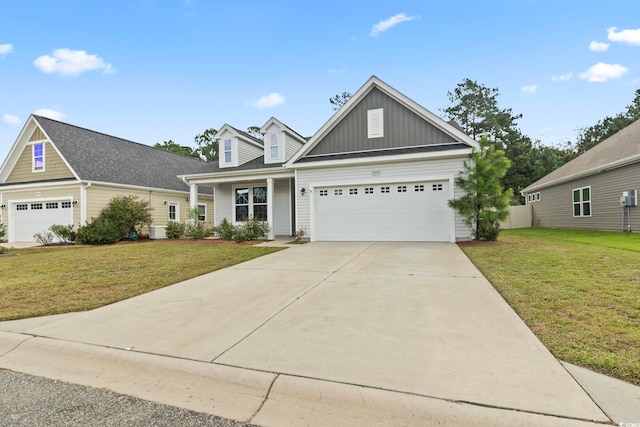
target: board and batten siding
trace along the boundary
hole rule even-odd
[[[17,162],[7,178],[7,183],[27,182],[32,181],[74,177],[74,175],[54,148],[50,142],[44,142],[45,170],[40,172],[33,172],[32,158],[33,152],[32,144],[27,144],[24,148]]]
[[[386,149],[401,148],[414,146],[435,145],[458,142],[451,136],[436,127],[375,87],[358,105],[323,138],[321,143],[317,145],[309,152],[307,156]],[[379,138],[368,138],[367,125],[367,110],[383,108],[384,137]]]
[[[311,236],[312,229],[311,218],[311,195],[309,191],[312,186],[323,185],[338,185],[361,184],[372,182],[378,183],[408,181],[425,181],[450,180],[453,188],[453,199],[463,196],[464,192],[453,185],[453,180],[463,168],[464,159],[459,159],[428,160],[399,163],[375,164],[326,168],[298,169],[296,188],[297,202],[297,228],[304,228],[306,236]],[[454,216],[455,240],[472,240],[473,234],[459,214],[452,210]],[[302,188],[306,188],[306,194],[302,197],[300,193]]]
[[[640,163],[630,165],[540,190],[540,201],[532,202],[533,220],[533,226],[548,227],[577,228],[618,231],[622,231],[622,209],[620,205],[620,201],[623,191],[635,189],[640,192]],[[573,189],[591,186],[591,217],[573,217]],[[640,231],[640,206],[630,208],[631,226],[631,231]]]
[[[76,183],[69,183],[71,184],[57,186],[37,188],[13,190],[9,189],[3,189],[0,192],[2,203],[8,205],[17,201],[24,201],[35,202],[60,199],[68,200],[79,201],[81,192],[80,186]],[[80,224],[80,205],[73,205],[73,222],[76,229]],[[8,225],[8,210],[6,207],[3,212],[4,220]]]

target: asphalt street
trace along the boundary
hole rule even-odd
[[[0,425],[5,426],[134,426],[185,426],[248,427],[252,425],[172,406],[159,404],[101,389],[71,384],[7,370],[0,370]]]

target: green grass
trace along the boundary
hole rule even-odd
[[[102,246],[72,246],[15,250],[19,256],[0,257],[0,320],[9,320],[92,309],[125,299],[276,251],[282,248],[259,247],[247,245],[227,244],[222,245],[193,241],[146,241],[132,243]]]
[[[464,251],[551,352],[559,359],[640,385],[640,234],[583,230],[530,228],[532,229],[504,230],[497,242],[461,246]]]

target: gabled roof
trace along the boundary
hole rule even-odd
[[[25,128],[32,119],[42,130],[79,180],[120,184],[143,187],[183,191],[188,191],[188,186],[176,175],[201,171],[208,166],[204,161],[97,132],[36,115],[31,115]],[[8,167],[7,161],[3,167]]]
[[[639,119],[574,159],[525,188],[522,192],[534,191],[576,179],[623,166],[640,161],[640,119]]]
[[[375,76],[373,76],[360,88],[353,95],[309,140],[288,162],[287,165],[291,165],[297,162],[301,162],[302,158],[313,150],[316,145],[330,132],[374,89],[379,89],[381,92],[390,97],[441,131],[450,136],[458,143],[467,148],[479,147],[478,143],[458,128],[442,119],[384,82]],[[353,154],[358,157],[358,152]]]
[[[272,117],[259,129],[263,134],[270,125],[274,124],[281,128],[286,132],[290,134],[300,141],[303,144],[307,142],[307,138],[304,137],[282,122],[274,117]]]
[[[237,137],[239,137],[252,144],[262,149],[264,148],[264,142],[257,138],[228,124],[224,124],[218,131],[216,135],[220,138],[218,135],[222,135],[225,131],[229,131]]]

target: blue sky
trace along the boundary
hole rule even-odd
[[[184,145],[192,145],[194,136],[209,128],[220,128],[225,122],[242,129],[254,125],[261,126],[273,115],[303,135],[311,136],[333,113],[328,98],[344,91],[354,92],[373,74],[438,115],[449,103],[446,94],[466,77],[500,90],[499,105],[524,115],[519,124],[524,133],[549,145],[575,137],[575,130],[622,111],[640,87],[640,0],[582,1],[513,0],[489,1],[403,1],[211,1],[199,0],[21,1],[13,0],[0,3],[0,160],[5,157],[30,113],[34,112],[73,124],[150,145],[170,139]]]

